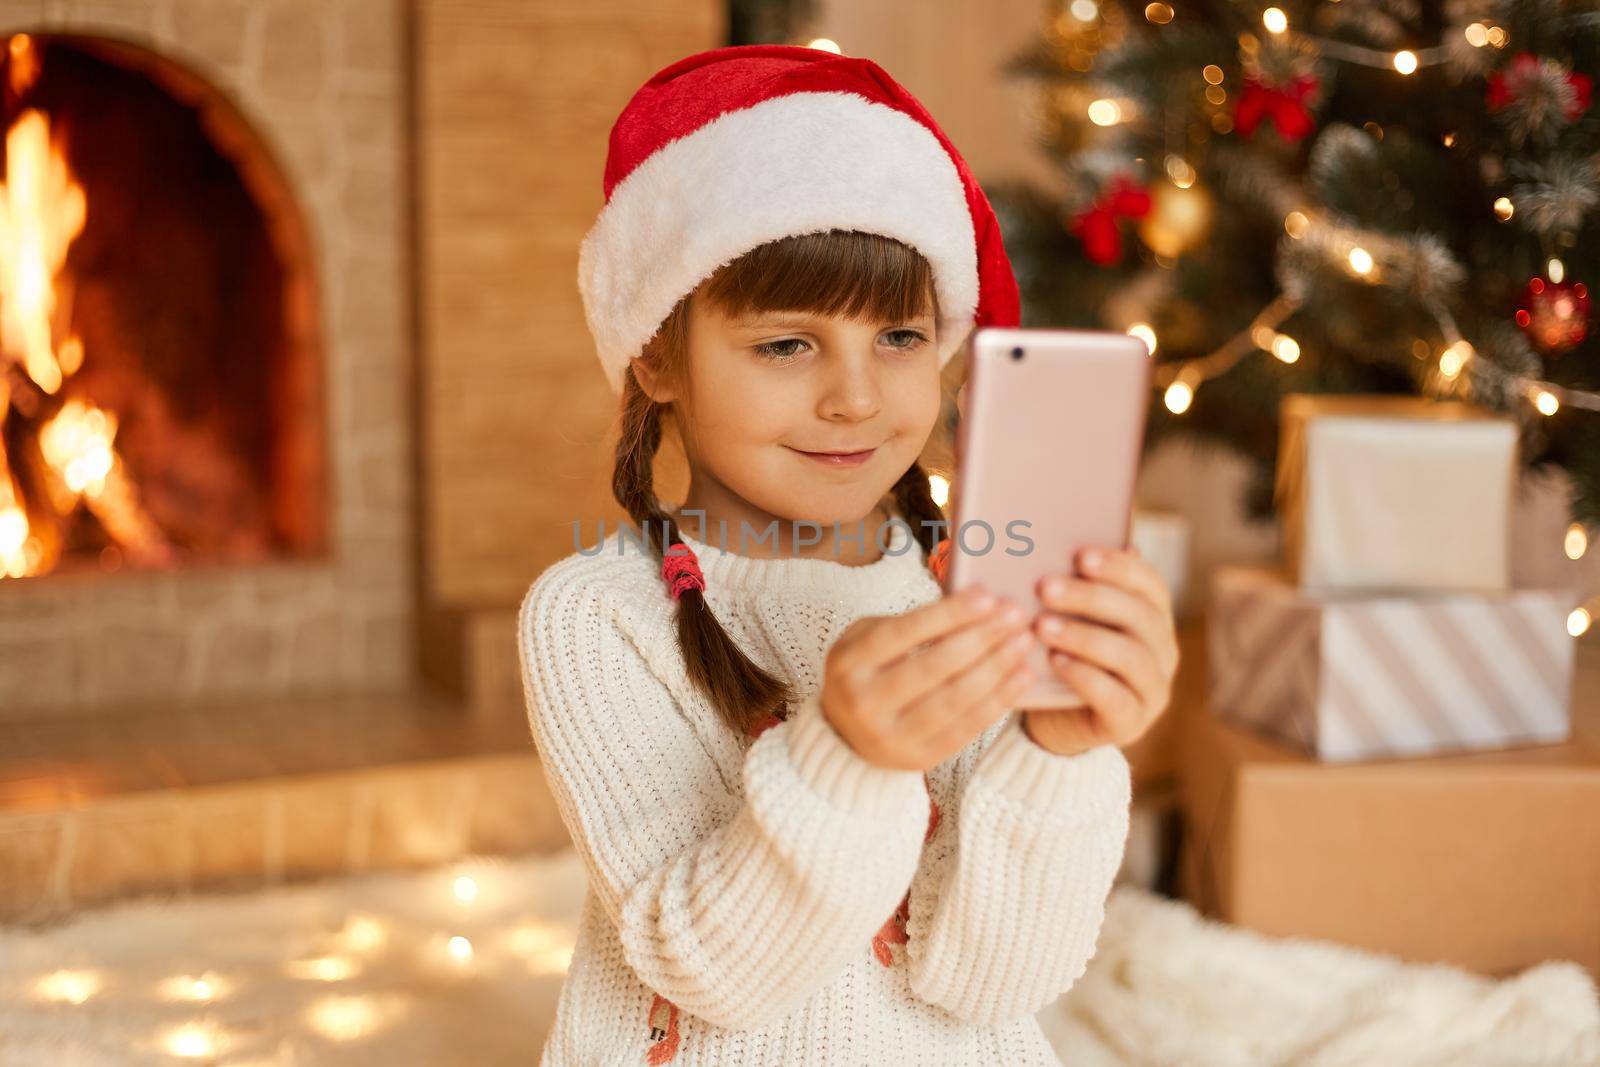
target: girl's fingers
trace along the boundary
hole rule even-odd
[[[1027,628],[1027,615],[1018,605],[1009,605],[1017,610],[1010,617],[1003,610],[945,634],[930,644],[894,661],[880,673],[874,683],[877,699],[892,706],[904,707],[939,687],[984,657],[999,651],[1006,641],[1018,639],[1029,645],[1033,639]]]
[[[1035,640],[1029,631],[1022,631],[1019,636],[1003,643],[995,652],[980,659],[904,708],[896,726],[909,736],[929,742],[961,737],[968,741],[990,722],[1009,705],[999,692],[1016,682],[1014,676],[1028,671],[1025,659]]]
[[[935,763],[941,762],[963,749],[984,731],[1014,708],[1033,682],[1034,676],[1026,664],[1019,664],[1006,675],[995,689],[962,712],[948,719],[927,741]]]
[[[1137,694],[1119,676],[1087,661],[1063,658],[1059,653],[1051,653],[1048,658],[1052,670],[1083,697],[1101,721],[1104,728],[1103,732],[1119,744],[1129,743],[1142,733],[1146,725],[1145,706]]]
[[[1051,649],[1068,653],[1071,658],[1086,661],[1115,674],[1143,701],[1153,706],[1157,703],[1163,683],[1151,649],[1147,644],[1125,633],[1094,623],[1087,623],[1048,613],[1036,624],[1041,640]],[[1052,621],[1060,624],[1060,631],[1052,634],[1047,624]]]
[[[1175,670],[1178,658],[1178,648],[1171,616],[1167,610],[1154,605],[1143,596],[1104,581],[1079,578],[1065,574],[1057,574],[1040,581],[1039,592],[1041,604],[1050,611],[1072,615],[1121,629],[1142,640],[1151,650],[1159,667],[1169,675]]]
[[[1158,571],[1132,548],[1112,549],[1096,549],[1101,560],[1097,567],[1085,567],[1087,549],[1081,549],[1078,554],[1078,562],[1088,577],[1104,581],[1141,596],[1163,613],[1170,613],[1172,608],[1169,589]]]
[[[924,643],[934,640],[953,630],[983,619],[999,608],[999,599],[979,588],[969,588],[956,595],[945,597],[903,614],[871,618],[868,626],[840,652],[847,661],[847,669],[873,672]]]
[[[1153,638],[1166,627],[1166,617],[1161,610],[1140,595],[1102,581],[1078,578],[1063,573],[1044,578],[1039,587],[1039,598],[1043,607],[1054,612],[1072,615]]]

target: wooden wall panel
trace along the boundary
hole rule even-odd
[[[725,25],[722,0],[588,0],[416,0],[414,121],[419,183],[416,211],[421,344],[423,593],[430,608],[464,609],[513,605],[544,565],[573,551],[572,522],[592,541],[601,515],[611,525],[620,515],[607,490],[617,402],[605,384],[584,319],[576,281],[578,245],[603,203],[601,179],[610,124],[635,88],[648,76],[680,56],[724,43]]]

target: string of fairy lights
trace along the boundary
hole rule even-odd
[[[1445,343],[1438,351],[1422,337],[1412,341],[1410,357],[1433,364],[1424,378],[1425,388],[1440,396],[1459,396],[1472,372],[1492,379],[1509,395],[1523,396],[1538,414],[1549,418],[1566,406],[1600,413],[1600,393],[1516,373],[1480,356],[1442,304],[1427,305]],[[1188,410],[1199,387],[1255,353],[1265,353],[1289,365],[1302,357],[1300,342],[1279,327],[1302,305],[1299,297],[1282,292],[1256,314],[1248,325],[1208,353],[1154,367],[1154,381],[1168,410],[1178,416]],[[1413,253],[1412,245],[1380,233],[1337,224],[1312,208],[1300,187],[1286,181],[1269,191],[1289,239],[1320,249],[1356,279],[1371,285],[1383,285],[1401,258]],[[1269,34],[1293,36],[1332,59],[1395,72],[1403,78],[1447,61],[1451,50],[1443,43],[1429,48],[1388,52],[1291,29],[1286,12],[1270,6],[1262,11],[1262,25]],[[1504,28],[1479,20],[1461,29],[1471,48],[1505,48],[1510,41]],[[1098,126],[1113,126],[1129,113],[1125,103],[1102,97],[1087,104],[1087,117]],[[1180,189],[1192,187],[1199,174],[1181,153],[1169,152],[1162,164],[1169,179]],[[1571,611],[1567,624],[1569,635],[1585,634],[1600,611],[1599,594]],[[1568,558],[1576,561],[1586,554],[1590,538],[1584,524],[1574,521],[1565,530],[1563,549]],[[1224,98],[1222,68],[1210,64],[1202,70],[1208,99],[1219,105]],[[1097,0],[1073,0],[1066,9],[1069,16],[1087,24],[1100,16]],[[1143,340],[1153,357],[1160,341],[1151,323],[1139,321],[1127,325],[1124,331]],[[1154,1],[1145,7],[1145,18],[1158,25],[1171,21],[1174,13],[1169,4]],[[1503,223],[1513,219],[1516,208],[1510,196],[1499,196],[1492,205],[1496,219]],[[1563,281],[1566,268],[1557,254],[1548,256],[1546,275],[1554,284]],[[811,40],[808,46],[841,54],[840,46],[829,38]],[[950,489],[944,477],[935,475],[934,494],[942,504]],[[1575,18],[1600,23],[1600,12]]]
[[[1600,392],[1566,386],[1534,376],[1517,373],[1479,355],[1445,307],[1431,300],[1426,305],[1445,343],[1437,350],[1421,337],[1412,341],[1410,356],[1433,364],[1423,376],[1424,388],[1434,396],[1459,396],[1473,373],[1491,380],[1508,396],[1521,396],[1539,416],[1554,417],[1564,406],[1600,413]],[[1154,372],[1166,409],[1179,416],[1190,408],[1196,391],[1205,382],[1226,372],[1245,357],[1262,352],[1290,365],[1302,357],[1300,342],[1278,327],[1302,305],[1294,294],[1281,293],[1257,313],[1248,325],[1207,354],[1159,365]],[[1308,205],[1302,191],[1291,182],[1267,192],[1289,238],[1320,250],[1356,280],[1382,286],[1400,258],[1412,253],[1411,245],[1385,235],[1335,223]],[[1270,6],[1262,12],[1262,27],[1272,35],[1291,35],[1331,59],[1392,71],[1402,78],[1449,60],[1451,49],[1444,43],[1425,49],[1386,51],[1333,40],[1292,29],[1285,11]],[[1471,48],[1505,48],[1510,41],[1504,28],[1476,20],[1460,30]],[[1088,104],[1087,115],[1096,125],[1109,126],[1121,121],[1128,110],[1122,102],[1100,98]],[[1573,609],[1566,628],[1573,637],[1586,633],[1600,610],[1600,595]],[[1589,531],[1575,520],[1565,530],[1563,549],[1569,559],[1580,560],[1589,548]],[[1163,166],[1175,186],[1186,189],[1197,179],[1194,167],[1176,153],[1170,153]],[[1159,343],[1156,332],[1148,322],[1129,323],[1125,332],[1143,339],[1153,356]],[[1209,99],[1220,104],[1221,69],[1211,65],[1203,71]],[[1501,224],[1513,219],[1517,207],[1510,196],[1498,196],[1491,208]],[[1174,16],[1171,6],[1159,2],[1146,5],[1146,19],[1162,25]],[[1094,0],[1077,0],[1068,9],[1072,16],[1087,21],[1099,13]],[[1566,268],[1559,255],[1548,255],[1545,274],[1552,283],[1562,283]],[[1600,23],[1600,13],[1589,13],[1576,18]]]
[[[1284,295],[1273,301],[1242,331],[1210,354],[1158,367],[1156,380],[1168,409],[1178,415],[1187,410],[1199,385],[1231,368],[1243,355],[1266,351],[1287,364],[1295,362],[1302,352],[1294,338],[1273,329],[1299,306],[1295,297]],[[1278,212],[1290,239],[1313,241],[1334,254],[1352,276],[1373,285],[1383,284],[1388,271],[1383,250],[1375,255],[1372,247],[1392,246],[1392,255],[1404,255],[1405,245],[1328,222],[1305,204],[1299,189],[1287,184],[1279,190]],[[1329,57],[1408,75],[1445,61],[1450,50],[1443,44],[1426,49],[1387,52],[1290,30],[1287,15],[1276,6],[1264,9],[1261,23],[1270,34],[1296,36]],[[1600,412],[1600,392],[1579,389],[1512,372],[1487,360],[1477,360],[1473,369],[1513,385],[1542,416],[1552,416],[1565,405]],[[1477,354],[1444,308],[1434,305],[1429,308],[1447,342],[1436,356],[1439,381],[1458,383]],[[1504,48],[1510,40],[1503,28],[1478,21],[1463,28],[1465,39],[1470,46]],[[1089,117],[1098,125],[1114,125],[1124,109],[1116,101],[1097,100],[1088,104]],[[1195,181],[1195,169],[1184,160],[1167,160],[1165,166],[1175,185],[1183,189]],[[1510,197],[1500,195],[1493,204],[1494,216],[1502,223],[1512,220],[1516,206]],[[1157,24],[1171,21],[1172,9],[1162,2],[1146,6],[1146,17]],[[1126,328],[1155,350],[1156,336],[1150,324],[1139,322]],[[1548,257],[1546,274],[1555,284],[1564,280],[1565,268],[1559,256]],[[1093,16],[1098,7],[1089,0],[1083,0],[1070,8],[1076,17]],[[1412,355],[1425,359],[1413,345]]]

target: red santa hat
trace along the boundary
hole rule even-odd
[[[744,45],[712,49],[684,57],[653,75],[631,98],[612,127],[604,176],[605,205],[581,245],[578,278],[589,328],[612,391],[620,393],[626,369],[679,301],[722,266],[762,244],[788,236],[835,229],[861,230],[894,238],[916,249],[930,262],[941,313],[937,342],[941,368],[975,327],[1019,325],[1018,290],[991,205],[956,149],[921,104],[872,61],[800,46]]]

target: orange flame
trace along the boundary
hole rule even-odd
[[[84,227],[87,203],[81,186],[71,179],[63,157],[50,143],[49,123],[42,112],[29,108],[7,132],[6,182],[0,186],[0,349],[23,365],[24,370],[45,393],[56,393],[65,375],[52,344],[51,323],[57,306],[54,279],[65,260],[67,248]]]
[[[0,431],[13,409],[13,388],[30,389],[29,381],[45,395],[55,395],[84,362],[84,345],[74,334],[55,342],[59,294],[56,283],[71,244],[84,228],[88,206],[83,188],[72,178],[63,153],[52,143],[49,119],[37,109],[26,109],[7,131],[5,181],[0,186]],[[113,540],[138,558],[165,561],[171,552],[162,532],[139,505],[134,485],[112,446],[117,417],[80,398],[65,398],[55,413],[37,429],[39,451],[45,463],[40,472],[50,508],[35,508],[35,518],[51,512],[64,518],[83,502]],[[60,551],[57,530],[33,530],[16,472],[0,436],[0,577],[17,577],[49,570]],[[25,91],[38,76],[39,58],[30,38],[19,33],[8,40],[9,84],[13,94]],[[6,376],[6,362],[20,367],[26,378],[15,388]],[[36,405],[20,408],[29,417]]]

